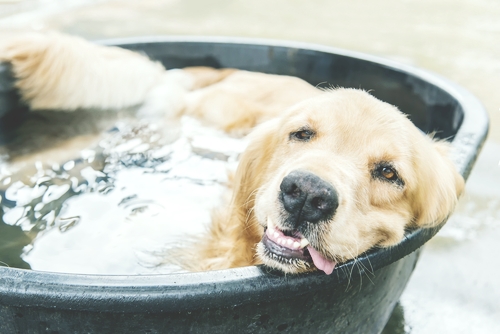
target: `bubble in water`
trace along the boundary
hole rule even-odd
[[[91,163],[94,161],[96,154],[96,150],[86,149],[81,151],[81,155],[82,159],[83,159],[89,163]]]
[[[109,193],[115,189],[114,185],[110,184],[104,186],[98,190],[101,194],[105,195]]]
[[[129,141],[117,146],[113,149],[112,150],[113,153],[124,153],[130,151],[141,144],[142,144],[142,140],[139,138],[135,138],[131,140],[129,140]]]
[[[3,221],[7,224],[12,226],[17,225],[20,220],[24,217],[25,217],[26,211],[25,207],[19,206],[21,207],[15,207],[5,212],[3,216]]]
[[[80,222],[81,218],[80,216],[76,216],[72,217],[68,217],[60,218],[58,219],[59,223],[59,229],[61,232],[65,232],[74,227]]]
[[[70,188],[70,184],[63,184],[59,186],[57,185],[53,185],[49,186],[47,190],[44,194],[42,200],[43,203],[48,203],[56,200],[60,198],[65,194],[67,193]]]
[[[131,195],[124,198],[120,201],[118,205],[120,206],[121,205],[125,205],[131,201],[132,200],[137,198],[137,195],[135,194],[133,195]]]
[[[33,244],[29,244],[24,247],[23,248],[23,255],[26,255],[30,253],[33,249],[34,248]]]
[[[69,171],[75,167],[75,161],[73,160],[71,160],[67,162],[63,165],[63,169],[66,171]]]
[[[10,183],[11,181],[11,177],[6,177],[3,181],[3,185],[6,185]]]
[[[56,214],[54,210],[51,210],[51,211],[39,219],[39,222],[43,224],[43,226],[52,226],[54,223],[56,216]]]
[[[106,174],[100,171],[94,170],[91,166],[87,166],[80,171],[81,176],[91,185],[91,184],[95,183],[98,178],[101,178],[106,176]]]
[[[148,210],[148,205],[138,205],[137,207],[133,207],[130,211],[130,216],[135,216],[141,213],[143,213]]]

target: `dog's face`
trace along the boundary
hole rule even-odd
[[[363,91],[339,89],[305,101],[293,107],[281,117],[264,124],[252,134],[250,147],[242,158],[240,168],[248,171],[239,173],[241,190],[244,194],[243,201],[256,201],[252,211],[254,218],[264,229],[262,240],[257,247],[257,253],[263,263],[290,273],[319,269],[331,274],[336,263],[351,259],[375,246],[387,247],[401,242],[407,226],[427,226],[439,223],[451,212],[463,187],[463,180],[446,157],[445,144],[434,142],[425,136],[402,114],[394,107],[378,100]]]

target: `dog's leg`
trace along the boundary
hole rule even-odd
[[[0,43],[0,61],[11,63],[17,86],[23,99],[28,102],[32,109],[56,109],[73,110],[79,108],[104,108],[108,109],[120,108],[138,104],[143,102],[153,87],[164,80],[165,70],[161,64],[153,62],[145,57],[130,51],[114,47],[106,47],[90,43],[80,38],[68,36],[56,33],[44,34],[33,33],[20,35],[16,34],[2,39]]]
[[[193,90],[185,98],[185,114],[194,116],[204,120],[208,123],[230,133],[241,134],[246,134],[255,126],[278,115],[291,106],[310,97],[318,95],[322,92],[303,80],[295,77],[266,74],[232,69],[187,68],[182,71],[191,77]]]
[[[187,98],[186,93],[213,85],[223,80],[228,76],[237,71],[236,69],[215,69],[201,66],[199,67],[190,67],[182,69],[174,69],[166,71],[159,81],[147,95],[143,104],[140,109],[140,114],[143,116],[161,114],[165,115],[178,116],[183,113],[188,109],[186,102]]]

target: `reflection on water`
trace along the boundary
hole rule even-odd
[[[161,133],[165,130],[154,123],[131,121],[118,123],[101,138],[96,145],[77,152],[74,159],[51,164],[38,161],[13,171],[8,164],[4,164],[1,180],[3,220],[0,228],[7,232],[0,234],[0,242],[3,246],[0,259],[4,265],[46,271],[106,274],[135,274],[172,272],[180,268],[157,265],[163,260],[159,254],[168,254],[168,246],[182,241],[182,236],[201,232],[209,221],[211,209],[219,203],[227,182],[227,170],[235,167],[237,155],[245,148],[245,141],[231,138],[215,130],[203,127],[195,119],[182,118],[180,135],[174,142],[166,143]]]
[[[23,252],[23,248],[31,242],[31,238],[18,226],[12,226],[5,224],[2,219],[0,222],[0,266],[9,266],[26,269],[30,269],[29,264],[22,260],[21,255]],[[4,212],[3,208],[0,208],[0,213],[3,217]]]

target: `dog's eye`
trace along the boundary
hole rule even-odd
[[[381,167],[380,172],[381,175],[388,180],[394,181],[397,177],[396,172],[391,167],[387,167],[383,166],[385,167]]]
[[[314,137],[315,133],[311,130],[307,129],[303,129],[295,132],[290,133],[290,139],[293,139],[303,141],[307,141]]]
[[[374,170],[372,175],[375,177],[384,181],[390,181],[388,182],[399,184],[397,185],[403,186],[404,184],[403,180],[401,180],[396,170],[391,164],[387,163],[380,163]]]

